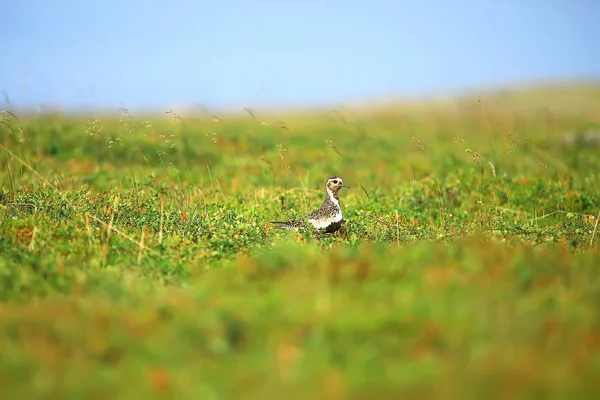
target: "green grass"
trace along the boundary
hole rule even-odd
[[[205,115],[88,115],[81,117],[55,114],[15,116],[4,111],[0,132],[0,390],[3,398],[282,398],[509,398],[597,398],[600,394],[600,231],[600,168],[599,147],[583,143],[564,144],[564,133],[598,129],[600,122],[600,87],[572,87],[485,94],[480,99],[466,97],[457,103],[437,102],[263,115],[259,112],[218,116],[219,122]],[[351,188],[340,193],[346,224],[336,236],[321,238],[273,229],[267,222],[300,216],[320,205],[326,178],[339,174]]]

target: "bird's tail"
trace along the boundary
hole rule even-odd
[[[274,225],[274,228],[279,229],[297,229],[303,227],[304,227],[304,222],[301,220],[292,220],[284,222],[274,221],[269,222]]]

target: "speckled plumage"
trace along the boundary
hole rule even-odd
[[[350,188],[343,183],[342,179],[336,176],[331,176],[326,183],[326,192],[324,200],[319,208],[311,212],[303,218],[284,222],[272,222],[276,228],[285,229],[303,229],[307,228],[307,223],[316,229],[325,233],[334,233],[340,228],[343,222],[343,216],[338,196],[339,192],[342,188]]]

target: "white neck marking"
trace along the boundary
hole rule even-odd
[[[338,199],[336,199],[332,192],[331,192],[328,188],[327,193],[330,199],[337,207],[341,208]]]

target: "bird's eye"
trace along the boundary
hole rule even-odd
[[[334,185],[335,184],[338,184],[338,180],[333,180]]]

